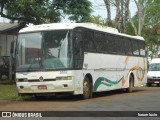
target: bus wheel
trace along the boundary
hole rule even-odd
[[[151,84],[149,83],[147,83],[147,87],[151,87]]]
[[[87,99],[91,97],[92,96],[91,85],[88,78],[86,76],[83,83],[83,93],[82,97],[83,99]]]
[[[129,81],[129,88],[128,86],[127,92],[131,93],[133,91],[134,81],[133,76],[130,76]]]

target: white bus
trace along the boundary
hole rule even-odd
[[[94,92],[106,91],[118,89],[126,89],[130,92],[132,92],[133,87],[139,86],[146,85],[147,81],[147,63],[144,39],[141,37],[128,35],[119,33],[116,29],[112,28],[99,26],[91,23],[71,23],[67,24],[63,23],[56,23],[52,24],[46,24],[31,26],[23,29],[19,31],[19,33],[16,45],[16,83],[19,95],[25,96],[26,95],[35,95],[56,94],[63,93],[65,94],[70,93],[74,95],[81,94],[84,99],[91,98]]]

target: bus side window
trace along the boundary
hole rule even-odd
[[[95,32],[94,36],[97,48],[97,51],[100,52],[104,52],[106,48],[106,44],[105,41],[106,43],[105,38],[105,34],[99,32]]]
[[[133,55],[139,55],[139,54],[138,41],[136,40],[132,40],[132,45]]]
[[[109,41],[108,37],[109,37],[107,33],[105,35],[105,41],[106,45],[105,43],[106,48],[105,51],[108,52],[109,50],[108,51],[109,45]]]
[[[96,48],[94,40],[94,32],[90,30],[88,30],[86,29],[83,33],[84,49],[86,51],[96,51]]]
[[[115,43],[114,36],[110,34],[106,34],[106,40],[107,38],[106,42],[107,44],[106,51],[110,53],[114,53],[115,52],[114,45],[115,47]]]
[[[141,41],[138,42],[138,43],[140,54],[140,55],[145,56],[145,42]]]
[[[83,67],[83,60],[84,52],[83,48],[84,50],[83,45],[82,31],[77,30],[77,31],[74,32],[75,36],[74,37],[74,48],[75,62],[75,68],[79,69]],[[80,27],[79,29],[81,29]]]
[[[132,51],[132,47],[131,40],[129,38],[125,38],[124,36],[123,42],[124,40],[123,44],[124,43],[125,54],[128,55],[132,55],[133,54]]]
[[[124,54],[125,53],[124,48],[124,44],[123,37],[119,37],[121,36],[117,37],[116,41],[115,45],[116,43],[116,48],[117,48],[116,52],[120,54]]]

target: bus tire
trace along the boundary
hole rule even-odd
[[[147,83],[147,87],[151,87],[151,83]]]
[[[127,90],[127,92],[131,93],[132,92],[133,92],[134,83],[134,79],[132,75],[131,75],[129,79],[129,86]]]
[[[83,87],[83,91],[82,98],[84,99],[88,99],[92,97],[91,83],[90,82],[88,78],[86,77],[84,78]]]

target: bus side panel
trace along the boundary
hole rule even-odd
[[[125,67],[123,68],[124,67],[120,68],[125,70],[123,72],[123,70],[119,72],[118,73],[119,78],[120,76],[124,76],[124,81],[123,79],[124,84],[123,82],[124,85],[121,85],[125,88],[128,88],[129,86],[129,79],[131,74],[133,74],[134,80],[134,87],[139,87],[143,85],[143,86],[146,85],[147,81],[147,59],[144,57],[128,56],[122,56],[124,57],[120,57],[119,62],[120,63],[125,64]]]
[[[84,58],[84,69],[90,70],[94,70],[93,79],[94,92],[101,91],[106,91],[111,90],[124,88],[128,88],[129,84],[129,81],[130,73],[133,73],[135,81],[134,84],[134,86],[139,86],[146,83],[147,66],[146,59],[142,57],[129,56],[115,55],[107,54],[89,53],[85,53]]]
[[[75,84],[74,89],[74,94],[83,94],[83,82],[86,75],[89,74],[93,77],[94,77],[94,71],[92,70],[75,70],[74,73],[74,86]]]

